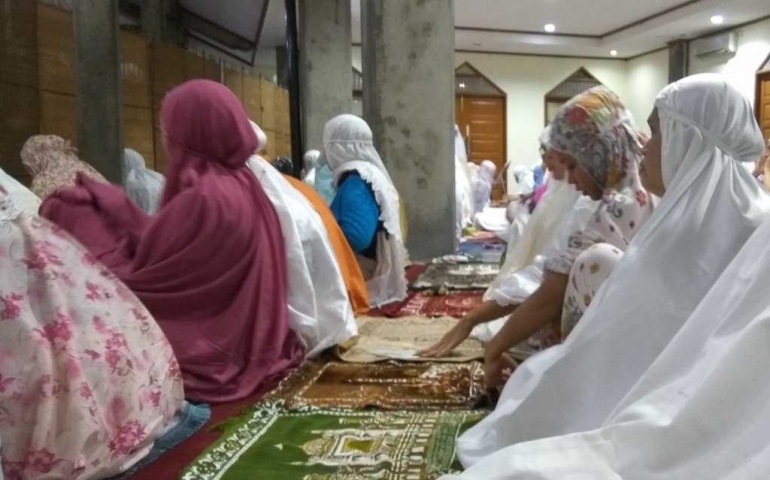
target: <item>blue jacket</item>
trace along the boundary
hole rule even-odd
[[[380,208],[376,201],[373,191],[370,185],[364,181],[358,173],[354,171],[343,176],[338,186],[336,194],[330,208],[353,251],[369,258],[376,258],[376,235],[380,225]]]

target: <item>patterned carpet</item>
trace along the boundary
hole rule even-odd
[[[228,429],[226,433],[182,474],[182,480],[278,480],[352,480],[376,478],[393,480],[422,479],[431,480],[460,469],[455,454],[455,439],[484,416],[482,411],[431,412],[358,410],[349,409],[305,407],[289,409],[280,401],[268,400],[257,405]]]
[[[419,364],[399,362],[388,362],[373,364],[356,364],[318,361],[309,362],[284,382],[271,397],[285,400],[286,406],[292,408],[306,406],[329,407],[399,409],[405,410],[414,409],[424,410],[437,409],[464,409],[476,407],[484,402],[483,368],[480,362],[457,364]]]

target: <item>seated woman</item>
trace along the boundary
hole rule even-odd
[[[31,191],[43,200],[59,188],[75,185],[76,177],[79,172],[94,179],[106,183],[106,179],[90,165],[78,158],[76,149],[67,141],[55,135],[35,135],[25,142],[20,155],[23,163],[32,177]]]
[[[126,193],[142,210],[149,214],[153,214],[158,210],[163,189],[165,182],[165,178],[162,174],[146,168],[145,159],[137,152],[128,148],[124,149],[123,164],[123,182]]]
[[[484,160],[479,165],[478,175],[474,178],[472,183],[473,195],[473,202],[474,214],[480,214],[489,205],[490,201],[497,168],[495,164],[489,160]]]
[[[167,181],[160,211],[153,217],[146,216],[117,186],[105,185],[81,176],[77,188],[63,189],[43,203],[40,212],[69,231],[93,252],[106,252],[110,267],[152,312],[172,345],[179,361],[189,399],[210,402],[229,402],[247,397],[295,367],[304,357],[303,347],[288,323],[286,252],[277,213],[247,163],[259,144],[241,103],[229,89],[213,81],[193,80],[177,87],[164,98],[160,115],[168,159]]]
[[[302,175],[302,181],[306,184],[312,187],[315,187],[316,173],[318,166],[321,152],[313,149],[314,150],[308,150],[303,157],[304,163]]]
[[[407,285],[405,271],[407,254],[404,248],[400,215],[400,198],[372,142],[372,133],[365,121],[354,115],[346,114],[335,117],[326,124],[324,132],[324,154],[337,183],[337,192],[331,207],[333,213],[351,247],[358,257],[359,263],[367,281],[367,288],[372,306],[377,306],[405,298]]]
[[[649,121],[653,135],[645,148],[643,178],[648,191],[663,197],[653,216],[644,225],[574,331],[564,343],[528,360],[513,373],[494,412],[458,440],[458,453],[466,468],[503,448],[526,441],[601,428],[686,321],[749,238],[770,213],[770,199],[743,164],[755,160],[763,147],[750,102],[718,75],[697,75],[670,85],[659,95]],[[463,478],[494,478],[495,461],[486,469],[483,461]],[[507,452],[503,456],[510,459],[513,453]]]
[[[315,357],[326,349],[346,341],[357,334],[357,326],[340,269],[321,219],[306,199],[286,181],[285,177],[261,157],[255,154],[249,160],[247,165],[255,175],[278,215],[288,259],[288,290],[289,324],[305,343],[308,357]],[[256,123],[250,122],[258,138],[266,138]]]
[[[337,262],[343,277],[354,314],[365,314],[371,309],[365,280],[353,251],[348,243],[331,210],[319,193],[311,186],[290,176],[285,176],[286,180],[303,195],[319,215],[325,227],[328,238],[334,250]]]
[[[642,153],[639,134],[628,113],[616,95],[603,87],[597,87],[574,98],[563,107],[551,125],[550,152],[554,161],[564,165],[554,169],[556,178],[562,175],[561,168],[565,169],[570,183],[575,184],[578,190],[598,203],[588,221],[583,213],[576,223],[566,222],[572,229],[566,242],[559,242],[557,249],[550,249],[541,274],[538,267],[526,269],[535,258],[528,254],[507,280],[508,288],[495,288],[496,301],[487,302],[460,322],[437,347],[425,353],[429,355],[442,355],[455,346],[478,324],[496,319],[513,310],[512,315],[487,345],[488,386],[493,387],[497,384],[504,353],[544,328],[552,327],[553,332],[541,332],[539,349],[565,339],[588,306],[595,292],[606,278],[636,232],[652,211],[652,205],[640,182],[638,166]],[[577,214],[586,208],[575,201],[574,205],[579,207]],[[519,262],[517,254],[512,254],[513,260]],[[532,248],[527,243],[521,248]]]
[[[5,189],[6,181],[0,185],[0,348],[4,355],[0,366],[0,428],[3,448],[2,469],[7,479],[70,478],[107,478],[125,471],[148,454],[158,438],[179,420],[175,418],[183,405],[183,388],[178,363],[163,333],[140,301],[117,279],[66,233],[16,204],[24,187],[18,184],[12,193]]]

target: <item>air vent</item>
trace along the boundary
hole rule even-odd
[[[691,47],[693,49],[695,56],[700,58],[704,57],[724,55],[731,55],[736,53],[738,41],[737,35],[733,32],[729,32],[696,40],[692,42]]]

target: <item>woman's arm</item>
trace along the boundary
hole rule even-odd
[[[514,312],[518,306],[517,304],[501,306],[495,301],[491,300],[485,302],[458,321],[452,329],[443,336],[441,340],[432,346],[419,352],[419,356],[434,358],[445,356],[470,336],[470,334],[474,327],[480,324],[492,321],[510,314]]]
[[[546,271],[542,284],[525,302],[521,304],[511,316],[501,330],[486,346],[485,359],[487,366],[487,386],[491,388],[497,386],[501,372],[497,370],[496,366],[502,367],[501,359],[508,350],[531,336],[541,328],[560,319],[565,294],[569,276],[552,272]]]

